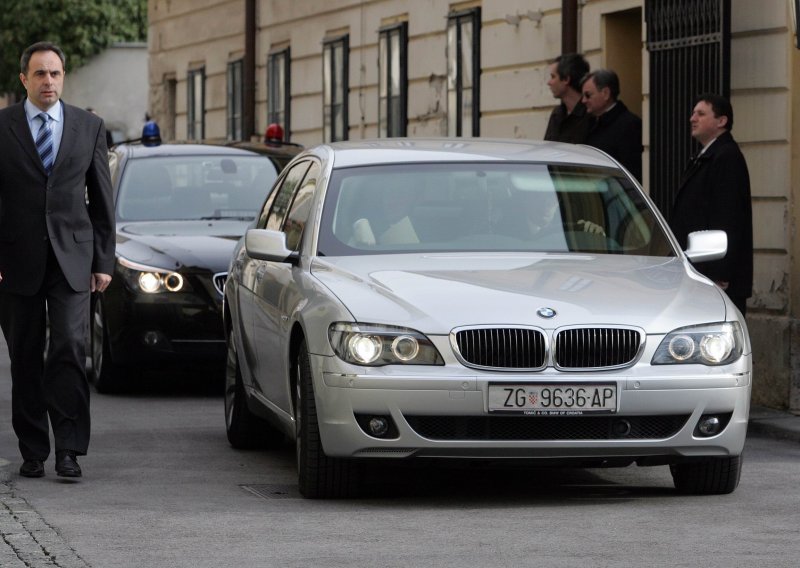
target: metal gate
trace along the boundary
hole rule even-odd
[[[689,159],[699,149],[691,137],[689,121],[693,104],[697,96],[704,93],[714,93],[729,97],[730,85],[730,0],[645,0],[645,15],[650,66],[649,96],[650,112],[650,194],[664,215],[669,217],[681,174]]]

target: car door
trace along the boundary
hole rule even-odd
[[[258,352],[265,349],[272,350],[260,344],[265,341],[277,341],[277,338],[263,333],[263,325],[256,326],[256,321],[261,322],[265,316],[256,316],[257,305],[255,301],[256,283],[261,280],[267,268],[266,263],[243,254],[239,260],[240,287],[237,299],[243,337],[242,346],[243,356],[252,378],[252,382],[245,376],[245,382],[257,391],[262,392],[262,381],[258,380],[260,372],[258,362]],[[256,228],[266,228],[269,221],[280,226],[287,211],[292,195],[302,181],[311,162],[305,161],[297,164],[287,171],[266,201],[256,224]]]
[[[298,304],[303,301],[303,290],[298,284],[298,269],[289,263],[262,261],[256,269],[254,288],[254,332],[257,339],[257,378],[262,394],[279,409],[287,413],[291,412],[289,382],[290,363],[288,359],[288,347],[291,330],[291,315]],[[299,251],[320,171],[318,162],[308,161],[302,181],[294,185],[285,200],[279,194],[267,219],[265,228],[283,231],[286,235],[287,248],[295,252]]]

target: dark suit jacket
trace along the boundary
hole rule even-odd
[[[544,140],[581,144],[586,142],[589,131],[594,121],[592,116],[587,112],[585,107],[582,102],[578,102],[574,108],[572,113],[568,113],[566,107],[563,103],[553,109],[548,124],[544,138]]]
[[[628,110],[622,101],[617,101],[616,105],[610,110],[599,117],[589,132],[586,143],[602,150],[617,160],[641,182],[642,176],[642,155],[643,151],[642,138],[642,122],[640,118]]]
[[[28,295],[36,294],[43,281],[50,245],[70,286],[76,291],[89,290],[91,272],[113,274],[115,241],[114,212],[104,125],[99,117],[74,106],[63,104],[63,134],[51,175],[47,177],[28,125],[23,102],[0,110],[0,273],[4,279],[0,282],[0,291]]]
[[[731,297],[746,298],[752,296],[753,263],[752,213],[749,174],[745,160],[737,144],[730,133],[726,132],[718,137],[714,143],[698,158],[692,162],[683,174],[681,182],[670,217],[670,225],[682,248],[687,247],[687,235],[693,231],[714,229],[727,231],[728,239],[728,251],[725,257],[718,261],[697,264],[696,268],[714,281],[726,281],[730,283],[727,292]]]

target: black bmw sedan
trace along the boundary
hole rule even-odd
[[[91,351],[91,377],[99,392],[114,391],[139,371],[148,368],[193,365],[224,367],[226,353],[221,314],[222,292],[231,253],[237,241],[260,208],[279,172],[299,149],[282,150],[256,144],[245,148],[200,143],[158,144],[127,143],[113,147],[109,154],[115,201],[117,229],[116,267],[110,287],[93,301],[90,333]]]

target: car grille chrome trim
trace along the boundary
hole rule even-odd
[[[213,275],[213,282],[214,286],[218,293],[222,296],[224,295],[224,286],[227,279],[228,273],[226,272],[221,272]]]
[[[460,327],[453,330],[450,335],[451,344],[458,360],[468,367],[491,370],[538,371],[548,366],[550,347],[552,344],[552,364],[559,371],[584,370],[606,370],[627,367],[637,361],[644,344],[644,331],[638,328],[622,326],[584,327],[577,326],[560,328],[555,331],[553,342],[542,329],[530,327],[485,326],[481,327]]]
[[[547,366],[547,337],[541,329],[526,327],[508,327],[494,326],[476,328],[468,327],[454,329],[450,336],[455,354],[464,365],[475,368],[488,369],[540,370]]]
[[[667,439],[678,433],[686,424],[691,415],[629,416],[584,416],[562,417],[526,416],[405,416],[406,421],[417,434],[430,440],[520,440],[540,441],[549,440],[645,440]],[[629,426],[623,435],[614,426],[624,422]]]
[[[556,331],[553,354],[554,367],[559,370],[613,369],[629,366],[636,361],[644,342],[644,331],[627,327],[585,327],[563,328]]]

